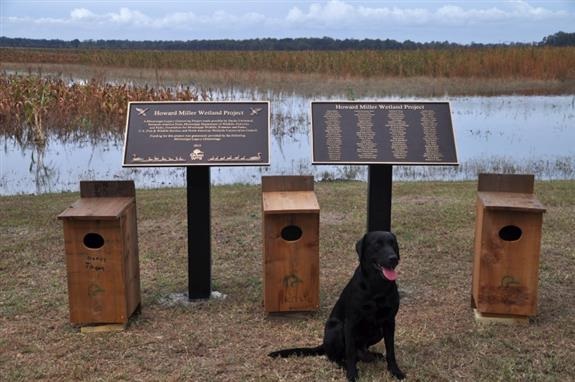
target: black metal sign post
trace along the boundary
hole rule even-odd
[[[211,259],[210,170],[211,166],[246,166],[269,165],[269,155],[270,113],[269,102],[130,102],[128,109],[128,114],[124,148],[123,167],[177,167],[186,166],[188,243],[188,298],[191,300],[211,298]]]
[[[367,208],[367,227],[368,231],[391,231],[391,226],[392,189],[392,174],[393,166],[388,164],[374,164],[368,166],[368,185]]]
[[[211,228],[210,205],[210,166],[190,166],[186,168],[187,196],[188,252],[188,297],[191,300],[202,299],[208,299],[211,294]]]
[[[359,164],[368,165],[367,218],[367,231],[391,230],[392,182],[393,165],[458,165],[449,102],[400,102],[324,101],[311,103],[312,117],[312,138],[313,164]]]

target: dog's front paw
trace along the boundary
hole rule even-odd
[[[388,371],[396,378],[400,380],[405,379],[406,375],[401,371],[397,365],[388,366]]]
[[[348,381],[349,382],[356,382],[358,377],[358,374],[357,369],[355,370],[347,370],[346,376]]]

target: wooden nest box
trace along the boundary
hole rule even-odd
[[[534,182],[534,175],[516,175],[480,174],[478,184],[473,275],[472,286],[472,303],[479,313],[485,315],[524,316],[532,316],[536,314],[537,304],[538,275],[542,225],[542,215],[546,210],[533,194]]]
[[[264,307],[266,312],[313,311],[319,308],[319,205],[314,192],[314,176],[262,176],[263,235],[264,255]]]
[[[140,304],[140,285],[135,190],[133,181],[81,181],[80,186],[81,198],[58,216],[63,222],[67,273],[70,319],[72,324],[126,324],[129,318]]]

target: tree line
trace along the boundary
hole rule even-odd
[[[327,37],[319,38],[270,38],[238,40],[230,39],[208,40],[169,41],[165,40],[152,41],[112,40],[79,40],[39,39],[0,37],[0,47],[29,48],[90,49],[124,49],[145,50],[220,51],[304,51],[308,50],[321,51],[366,50],[406,50],[429,49],[443,49],[469,47],[534,46],[575,46],[575,33],[558,32],[543,38],[540,42],[528,43],[488,44],[473,43],[464,45],[445,41],[441,42],[435,41],[422,43],[409,40],[401,42],[390,39],[335,39]]]

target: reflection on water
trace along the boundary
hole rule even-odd
[[[41,193],[45,188],[49,186],[53,177],[54,170],[44,162],[45,157],[46,145],[44,144],[37,145],[31,156],[31,161],[29,171],[34,175],[35,187],[36,193]]]
[[[450,99],[460,165],[459,167],[434,166],[394,166],[394,180],[456,180],[475,179],[478,172],[533,173],[539,179],[574,179],[575,172],[575,96],[532,97],[506,96],[502,97],[462,97]],[[50,137],[44,146],[21,147],[12,139],[0,138],[0,195],[23,193],[38,193],[77,190],[80,180],[101,179],[133,179],[139,188],[149,188],[186,185],[184,168],[122,168],[122,142],[111,138],[95,144],[91,142],[62,142]],[[366,180],[367,166],[312,166],[309,136],[309,99],[291,94],[272,92],[221,90],[211,94],[212,99],[221,101],[244,100],[271,100],[271,167],[213,167],[211,171],[213,184],[246,183],[259,183],[261,175],[313,174],[317,180],[350,179]],[[324,99],[346,99],[342,96]],[[378,101],[400,100],[385,98]]]

